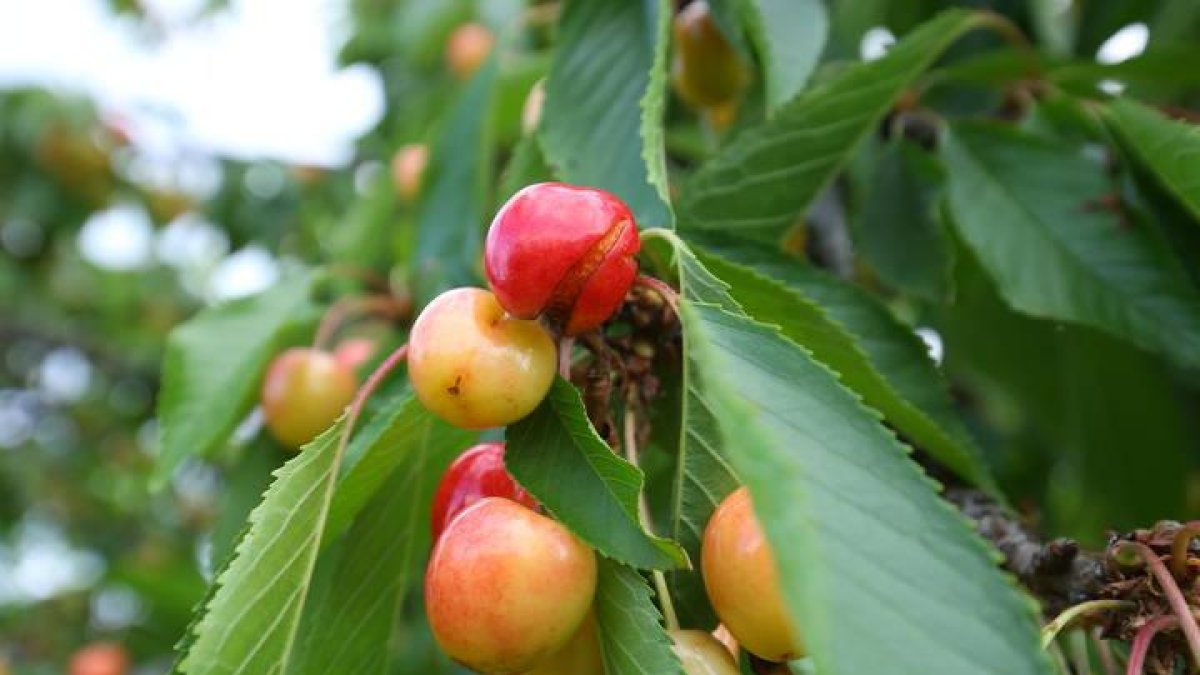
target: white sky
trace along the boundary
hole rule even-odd
[[[203,0],[147,0],[146,4],[168,29],[165,40],[147,39],[132,21],[113,18],[101,0],[0,0],[0,89],[23,84],[49,84],[95,96],[106,113],[132,120],[135,140],[152,152],[201,151],[247,159],[267,158],[332,166],[348,161],[353,139],[368,129],[382,113],[382,95],[377,74],[370,68],[337,69],[334,62],[344,3],[327,0],[232,0],[230,9],[198,23],[182,23]]]

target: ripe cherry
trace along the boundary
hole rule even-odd
[[[580,627],[590,610],[596,587],[596,554],[559,523],[508,499],[487,497],[468,508],[450,523],[433,549],[425,579],[425,597],[428,619],[436,641],[451,658],[473,670],[496,675],[524,673],[563,648]]]
[[[578,335],[598,327],[616,311],[637,276],[636,256],[641,242],[633,215],[622,201],[604,190],[554,183],[531,184],[514,195],[499,211],[490,226],[485,247],[485,266],[489,284],[504,307],[516,317],[531,319],[544,314],[549,321],[562,327],[566,335]]]
[[[523,675],[605,675],[605,671],[594,614],[589,613],[583,623],[565,646],[542,662]]]
[[[738,99],[748,82],[748,71],[735,50],[722,34],[712,17],[706,0],[696,0],[683,9],[674,19],[675,56],[672,66],[672,82],[676,92],[688,105],[705,109],[723,109]]]
[[[740,672],[736,663],[729,651],[709,633],[695,630],[673,630],[669,632],[674,644],[672,648],[681,661],[687,675],[736,675]]]
[[[305,348],[292,348],[277,356],[268,369],[263,382],[260,396],[266,424],[274,437],[286,447],[295,449],[310,441],[333,423],[353,399],[357,386],[353,370],[339,362],[332,354],[320,350]]]
[[[434,497],[431,518],[431,529],[434,542],[438,539],[447,525],[465,509],[485,497],[500,497],[510,499],[533,509],[537,509],[537,501],[516,483],[506,469],[504,462],[505,443],[494,442],[475,445],[463,452],[450,466],[442,477]]]
[[[493,33],[484,25],[472,22],[460,25],[451,33],[446,48],[446,61],[452,73],[460,80],[469,79],[485,61],[493,48],[495,40]]]
[[[428,305],[414,323],[409,338],[408,366],[410,380],[417,395],[428,409],[460,428],[475,429],[504,426],[524,417],[542,401],[553,381],[557,366],[556,346],[547,330],[540,323],[508,317],[494,295],[484,289],[459,288],[444,292]]]
[[[129,658],[125,649],[122,645],[110,642],[94,642],[76,651],[72,657],[68,669],[69,675],[125,675],[130,666]]]
[[[786,612],[779,584],[777,569],[769,544],[754,514],[748,490],[743,487],[730,494],[716,509],[705,530],[701,552],[703,577],[709,598],[719,618],[744,649],[768,661],[786,661],[804,656],[804,647]]]
[[[408,144],[400,147],[393,156],[391,162],[391,171],[393,183],[397,193],[404,202],[411,203],[415,201],[419,195],[423,184],[424,175],[427,167],[429,154],[427,146],[423,144]]]

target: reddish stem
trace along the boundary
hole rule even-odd
[[[1142,675],[1144,664],[1154,637],[1159,632],[1178,623],[1179,619],[1175,616],[1159,616],[1146,623],[1136,634],[1132,643],[1127,664],[1126,675]]]
[[[389,295],[374,295],[364,297],[358,296],[341,298],[332,305],[322,318],[315,335],[313,343],[313,349],[326,349],[331,338],[349,318],[360,315],[371,315],[391,318],[401,314],[401,307],[395,298]]]
[[[1188,558],[1190,545],[1193,538],[1200,535],[1200,521],[1193,521],[1184,525],[1176,534],[1173,540],[1171,550],[1171,570],[1175,578],[1180,582],[1186,582],[1188,575]]]
[[[1123,542],[1117,549],[1132,549],[1138,553],[1159,584],[1179,622],[1189,647],[1194,665],[1200,666],[1200,629],[1188,603],[1177,583],[1158,555],[1148,546],[1139,542]]]
[[[343,453],[352,434],[353,429],[368,399],[378,388],[383,381],[401,362],[405,361],[409,345],[403,344],[395,350],[373,371],[362,386],[357,391],[348,411],[345,424],[340,435],[337,451],[339,455]]]
[[[575,338],[565,336],[560,339],[558,347],[558,367],[560,376],[564,379],[570,380],[571,372],[571,362],[573,349],[575,342]]]
[[[662,280],[646,275],[639,275],[636,280],[635,284],[648,288],[657,292],[672,309],[678,317],[679,314],[679,293],[673,288]]]

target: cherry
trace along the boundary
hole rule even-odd
[[[634,216],[620,199],[602,190],[556,183],[541,183],[528,186],[514,195],[499,211],[490,226],[485,245],[485,267],[489,283],[502,305],[515,316],[529,320],[544,314],[549,321],[564,328],[565,335],[576,335],[595,329],[616,311],[637,276],[637,263],[634,257],[641,245]]]
[[[747,651],[769,661],[786,661],[804,656],[804,647],[785,610],[774,559],[767,540],[754,514],[748,490],[743,487],[730,494],[716,509],[705,530],[701,552],[703,577],[708,595],[715,611],[728,630]]]
[[[748,72],[736,51],[721,33],[713,19],[707,1],[696,0],[683,9],[675,18],[673,28],[676,49],[672,67],[672,82],[676,92],[687,103],[695,108],[723,110],[738,98],[748,83]]]
[[[393,156],[391,162],[391,172],[394,186],[397,193],[404,202],[409,203],[415,202],[420,193],[429,155],[427,146],[423,144],[408,144],[400,147]]]
[[[353,370],[340,362],[329,352],[306,348],[292,348],[277,356],[268,369],[263,382],[260,396],[266,424],[274,437],[286,447],[295,449],[310,441],[334,422],[354,397],[357,385]]]
[[[495,39],[490,29],[479,23],[470,22],[460,25],[450,34],[446,49],[446,61],[452,73],[461,80],[469,79],[485,61],[493,48]]]
[[[68,669],[69,675],[125,675],[130,666],[129,658],[125,649],[122,645],[110,642],[94,642],[79,649],[72,657]]]
[[[369,361],[376,349],[376,342],[367,338],[351,338],[343,341],[334,349],[333,356],[338,362],[351,371],[355,371]]]
[[[425,599],[429,623],[436,641],[451,658],[473,670],[496,675],[506,675],[526,672],[564,647],[584,622],[594,597],[597,574],[595,554],[559,523],[510,500],[488,496],[465,510],[448,525],[433,550],[425,578]]]
[[[685,672],[689,675],[738,675],[739,670],[736,662],[728,650],[709,633],[695,630],[673,630],[669,632],[674,644],[672,648],[681,661]]]
[[[605,675],[605,671],[594,614],[589,613],[583,623],[565,646],[529,671],[524,675]]]
[[[471,288],[457,288],[446,292],[434,299],[417,318],[409,337],[408,367],[410,380],[417,395],[427,408],[452,424],[467,429],[481,429],[507,425],[527,415],[542,401],[553,381],[557,366],[556,346],[547,330],[536,322],[508,317],[494,295],[486,290]]]
[[[434,496],[431,518],[431,531],[435,542],[450,521],[465,509],[485,497],[503,497],[520,503],[532,509],[537,509],[537,501],[516,483],[505,468],[504,459],[505,444],[498,442],[477,444],[463,452],[450,466],[442,477]]]

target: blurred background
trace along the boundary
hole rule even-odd
[[[411,227],[412,209],[398,201],[388,162],[401,144],[425,141],[465,84],[450,72],[443,53],[451,30],[470,19],[502,31],[520,23],[522,49],[503,63],[491,128],[500,147],[520,136],[520,111],[533,83],[546,73],[554,4],[507,0],[0,0],[0,675],[64,673],[78,648],[99,641],[118,642],[138,675],[167,672],[173,643],[181,635],[220,554],[284,455],[272,446],[185,465],[162,492],[146,488],[156,446],[154,408],[163,343],[172,326],[206,304],[259,292],[295,261],[330,261],[372,267],[390,258],[378,235]],[[1135,11],[1117,15],[1086,50],[1101,62],[1116,63],[1141,54],[1151,31]],[[853,58],[878,58],[904,27],[857,22],[830,46]],[[1071,11],[1071,0],[1035,4],[1052,14]],[[253,419],[239,436],[241,446],[258,443]],[[940,350],[939,335],[927,330],[922,336]],[[386,238],[403,251],[404,236]]]

